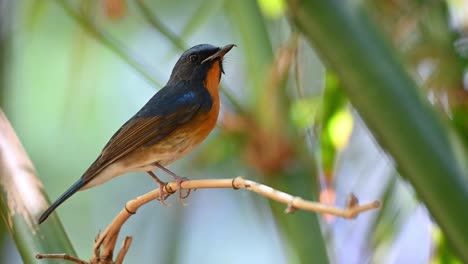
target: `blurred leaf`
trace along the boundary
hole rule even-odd
[[[4,222],[5,221],[0,221],[0,252],[4,251],[5,245],[7,241],[7,238],[8,234],[6,226]],[[1,263],[1,259],[3,256],[0,257],[0,261]]]
[[[465,147],[466,148],[468,148],[468,93],[467,93],[464,104],[467,106],[454,108],[452,118],[454,126],[461,132],[460,134],[463,141],[464,141]]]
[[[286,4],[284,0],[257,0],[260,8],[262,12],[266,16],[274,19],[282,16],[286,10]]]
[[[338,141],[341,141],[341,144],[346,144],[352,130],[352,118],[350,123],[349,118],[339,113],[348,113],[347,107],[348,101],[339,81],[337,76],[329,71],[327,71],[326,75],[324,92],[323,93],[321,108],[316,119],[316,127],[319,123],[321,129],[320,138],[320,143],[321,163],[324,174],[328,181],[332,181],[334,177],[333,171],[335,166],[337,152],[340,150],[337,145]],[[343,125],[347,131],[342,131],[341,125]],[[347,124],[342,122],[342,121],[347,122]]]
[[[45,12],[48,7],[50,3],[50,1],[33,0],[32,3],[29,8],[28,11],[29,14],[26,16],[27,20],[26,25],[27,23],[27,28],[30,30],[34,30],[39,20],[44,16]]]
[[[431,264],[462,264],[463,262],[453,254],[453,250],[450,246],[447,240],[441,231],[437,226],[433,226],[433,240],[435,243],[434,247],[435,247],[434,253],[432,259]]]
[[[366,1],[373,12],[370,12],[379,24],[391,38],[393,44],[404,56],[405,62],[412,67],[408,67],[419,80],[422,88],[429,92],[433,104],[437,106],[440,112],[451,118],[454,127],[464,142],[464,147],[468,152],[468,116],[463,114],[468,112],[468,92],[465,87],[464,81],[468,64],[468,57],[463,47],[467,42],[464,28],[467,20],[463,18],[467,8],[465,1],[401,1],[390,4],[384,0]],[[460,121],[459,116],[465,116],[466,120]]]
[[[292,121],[293,125],[294,125],[298,128],[303,129],[309,127],[313,121],[315,115],[321,103],[321,98],[317,97],[311,97],[309,98],[302,98],[295,101],[292,105],[290,111],[290,117]]]
[[[465,207],[468,199],[467,158],[465,153],[454,153],[452,134],[435,113],[425,98],[421,96],[415,83],[409,77],[393,52],[377,30],[360,4],[334,0],[326,1],[294,1],[290,0],[290,9],[293,21],[314,45],[340,78],[352,104],[358,110],[380,144],[387,149],[397,163],[402,174],[408,178],[444,232],[464,261],[468,262],[468,225],[468,211],[459,209]],[[345,42],[346,48],[342,47]]]
[[[353,125],[353,118],[351,114],[348,110],[340,110],[333,115],[329,122],[327,126],[327,132],[332,143],[335,149],[342,150],[347,144],[349,140],[352,131]]]

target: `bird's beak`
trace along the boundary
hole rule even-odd
[[[223,59],[224,55],[230,51],[234,46],[237,46],[234,44],[229,44],[220,49],[214,54],[210,56],[201,62],[203,63],[202,64],[208,61],[219,60]]]

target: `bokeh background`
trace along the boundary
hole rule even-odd
[[[54,200],[75,182],[94,160],[112,134],[145,103],[166,82],[179,55],[188,47],[204,42],[219,46],[233,43],[238,45],[226,56],[222,84],[222,110],[217,128],[195,152],[170,167],[174,172],[192,179],[246,177],[302,197],[342,206],[351,191],[363,202],[382,200],[385,206],[380,210],[364,213],[353,221],[303,212],[285,216],[282,212],[286,207],[242,190],[199,190],[192,193],[183,208],[173,197],[168,208],[155,201],[143,207],[124,226],[120,236],[130,235],[134,238],[126,263],[437,263],[461,263],[411,185],[400,174],[392,156],[379,146],[359,114],[350,103],[338,75],[320,61],[320,50],[315,50],[288,19],[288,3],[282,0],[168,1],[119,0],[73,1],[2,0],[1,5],[2,41],[2,84],[0,88],[0,104],[33,162],[50,200]],[[466,150],[468,139],[468,95],[466,69],[468,18],[468,2],[461,0],[434,1],[364,0],[351,2],[364,8],[389,45],[395,49],[404,67],[420,87],[419,93],[429,101],[447,127],[453,130],[459,139],[457,147]],[[99,187],[76,194],[56,211],[78,256],[89,260],[96,233],[107,226],[127,201],[156,187],[154,181],[142,172],[120,177]],[[3,222],[0,222],[0,263],[22,263],[21,257]],[[359,59],[354,70],[359,71]],[[56,263],[43,260],[36,263]]]

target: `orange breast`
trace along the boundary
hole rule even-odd
[[[204,82],[204,86],[208,91],[211,96],[213,102],[212,107],[210,111],[203,119],[202,123],[199,127],[195,129],[195,133],[199,136],[201,141],[209,134],[216,124],[218,118],[220,106],[219,95],[219,85],[221,74],[220,62],[216,61],[213,64],[210,70],[208,71],[207,76]]]
[[[133,165],[139,161],[144,160],[143,164],[139,164],[139,167],[155,162],[159,162],[161,165],[165,166],[183,157],[201,143],[215,127],[219,113],[220,106],[219,97],[219,83],[221,71],[219,64],[219,62],[215,62],[209,71],[203,85],[208,91],[212,99],[212,106],[209,112],[205,114],[198,115],[190,122],[182,127],[178,128],[176,133],[173,133],[159,143],[152,146],[150,150],[146,149],[141,149],[140,154],[146,157],[137,157],[139,154],[135,152],[131,157],[126,157],[126,162]]]
[[[178,159],[184,156],[201,143],[215,127],[219,113],[220,106],[219,95],[219,84],[221,71],[219,62],[215,62],[209,71],[203,85],[208,91],[212,99],[212,106],[209,112],[206,114],[199,115],[183,128],[179,129],[177,133],[172,135],[165,140],[164,144],[159,144],[158,149],[155,149],[155,153],[161,158],[160,163],[164,165],[169,164]],[[167,152],[172,154],[166,157],[162,157],[160,153],[164,152],[162,149],[167,147]]]

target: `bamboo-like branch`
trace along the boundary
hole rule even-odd
[[[39,227],[37,221],[37,214],[45,208],[48,204],[42,183],[40,181],[34,166],[17,136],[15,131],[4,112],[0,109],[0,221],[2,221],[14,241],[24,263],[35,263],[34,252],[60,252],[72,255],[76,254],[60,222],[56,216],[52,216],[46,226]],[[52,237],[55,239],[43,239],[46,237]]]
[[[244,189],[257,193],[271,199],[288,205],[286,209],[286,213],[291,213],[297,209],[329,214],[345,218],[353,218],[363,212],[374,209],[379,208],[381,203],[378,200],[368,204],[361,205],[357,205],[356,200],[353,199],[354,203],[350,203],[351,206],[343,209],[314,202],[305,200],[277,190],[265,185],[249,180],[243,179],[241,176],[233,179],[222,179],[196,180],[186,181],[181,184],[181,189],[227,188]],[[118,235],[123,224],[129,219],[131,215],[135,214],[140,207],[149,202],[159,198],[161,190],[157,189],[147,193],[128,202],[122,210],[95,243],[94,250],[94,254],[103,257],[112,257],[113,252]],[[177,191],[178,187],[176,182],[168,182],[165,187],[165,192],[171,194]]]
[[[348,199],[346,208],[340,208],[302,199],[272,188],[268,186],[240,177],[230,179],[193,180],[185,181],[180,185],[180,189],[188,190],[193,189],[222,188],[245,189],[259,194],[273,200],[286,204],[287,206],[285,213],[292,213],[297,210],[302,210],[333,215],[349,219],[354,218],[359,214],[370,210],[379,208],[382,205],[380,201],[359,205],[356,197],[352,194]],[[160,189],[158,188],[134,199],[126,203],[125,207],[121,211],[103,233],[96,238],[94,246],[94,253],[89,263],[110,263],[121,264],[131,242],[131,237],[126,237],[124,244],[117,257],[115,262],[112,262],[113,254],[118,236],[121,228],[130,217],[136,213],[139,208],[143,205],[159,198],[161,194]],[[164,193],[172,194],[179,190],[179,187],[176,182],[168,182],[164,187]],[[48,255],[39,255],[44,259]],[[75,262],[78,263],[87,263],[85,262]],[[53,257],[58,255],[49,255]]]

